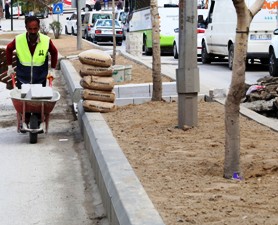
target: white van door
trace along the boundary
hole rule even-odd
[[[236,26],[236,13],[232,1],[229,0],[225,1],[215,0],[217,1],[213,1],[210,10],[210,22],[207,29],[206,34],[206,39],[208,47],[210,53],[227,56],[228,54],[228,45],[229,41],[234,42]]]

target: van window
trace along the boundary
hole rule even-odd
[[[122,11],[120,12],[116,12],[115,14],[115,18],[119,21],[121,22],[126,20],[127,19],[127,15],[128,15],[126,12]]]
[[[86,25],[89,21],[90,14],[88,12],[86,15],[85,13],[84,19],[84,23],[86,23]]]
[[[209,24],[207,23],[212,23],[212,17],[214,9],[215,1],[212,1],[211,4],[209,11],[209,12],[206,23]]]
[[[127,13],[125,12],[121,12],[119,17],[119,21],[125,21],[127,18]]]

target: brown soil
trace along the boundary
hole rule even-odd
[[[233,225],[237,224],[278,225],[278,149],[277,144],[278,134],[270,129],[244,117],[240,116],[241,132],[241,165],[244,177],[244,181],[228,180],[223,178],[224,150],[225,146],[224,107],[216,102],[210,103],[201,101],[198,106],[198,127],[186,130],[176,129],[177,121],[177,102],[152,102],[139,105],[131,105],[120,107],[114,112],[103,114],[125,154],[153,203],[167,225],[182,224],[225,224]],[[74,36],[62,36],[62,40],[53,40],[62,55],[73,54],[77,53],[74,49],[70,50],[68,46],[74,46]],[[144,77],[151,77],[151,70],[144,68]],[[137,70],[137,64],[133,64],[133,69]],[[142,65],[138,65],[138,70],[142,71]],[[136,75],[132,73],[134,81]],[[127,60],[127,64],[133,63]]]

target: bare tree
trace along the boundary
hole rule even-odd
[[[112,0],[112,24],[113,40],[113,60],[112,64],[115,65],[116,63],[116,41],[115,26],[115,2],[116,1]]]
[[[150,4],[151,8],[150,7],[151,12],[152,32],[152,47],[153,55],[152,57],[153,61],[152,65],[153,77],[153,86],[152,101],[161,101],[162,99],[162,87],[161,70],[160,43],[160,31],[159,16],[157,4],[157,0],[151,0]]]
[[[246,7],[245,0],[232,0],[236,10],[237,14],[237,22],[236,35],[234,56],[233,63],[232,79],[228,95],[226,100],[225,107],[225,128],[226,130],[225,147],[224,177],[229,179],[233,177],[234,174],[241,175],[240,164],[240,134],[239,117],[240,103],[242,98],[245,94],[245,77],[247,46],[249,30],[250,24],[253,18],[256,14],[261,8],[265,0],[256,0],[250,8]]]

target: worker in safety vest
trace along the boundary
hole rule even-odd
[[[55,76],[55,70],[57,63],[58,56],[58,52],[56,48],[52,42],[49,37],[39,32],[40,28],[40,20],[34,16],[30,16],[25,19],[25,25],[27,32],[22,34],[17,35],[13,41],[8,44],[6,50],[6,54],[8,69],[7,73],[11,76],[15,72],[12,63],[13,51],[16,50],[17,60],[16,76],[17,80],[17,86],[20,90],[22,84],[41,84],[46,87],[46,82],[47,78]],[[51,56],[51,68],[48,72],[48,52]]]

